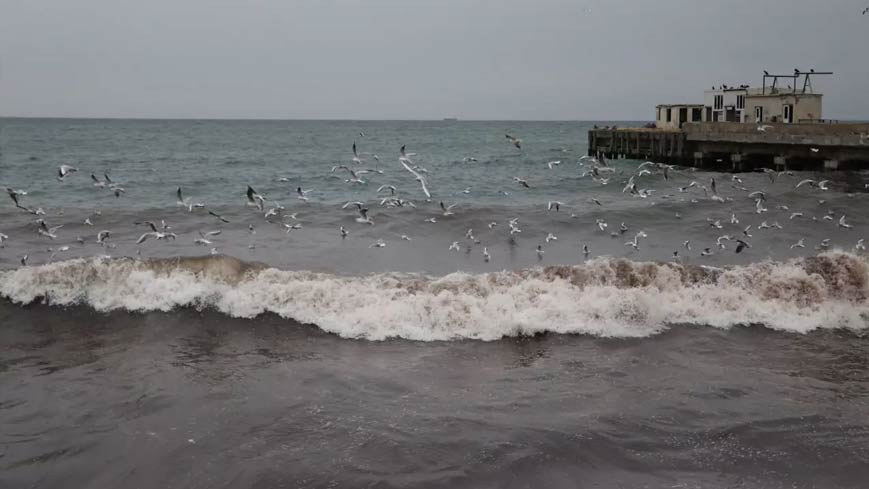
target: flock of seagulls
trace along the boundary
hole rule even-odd
[[[686,179],[687,175],[674,166],[646,161],[628,174],[609,165],[605,158],[582,156],[575,162],[582,171],[581,177],[589,179],[597,185],[606,187],[613,178],[621,179],[622,193],[628,198],[649,199],[656,195],[662,200],[673,199],[680,194],[688,194],[691,203],[699,203],[701,198],[725,206],[743,199],[754,202],[754,214],[759,216],[769,212],[768,189],[748,189],[739,175],[731,176],[730,185],[738,193],[725,196],[714,176],[707,184],[692,180],[682,186],[670,182],[675,176]],[[706,218],[707,225],[715,230],[734,229],[716,238],[715,244],[700,249],[698,257],[707,257],[731,247],[736,254],[751,248],[752,230],[780,230],[784,226],[768,218],[756,225],[742,226],[736,213],[721,207],[730,217],[711,216]],[[280,226],[287,234],[302,229],[296,213],[287,213],[285,207],[248,185],[244,193],[246,200],[244,204],[260,213],[264,222]],[[427,178],[428,170],[413,161],[415,153],[409,152],[404,144],[398,151],[398,168],[407,172],[409,187],[418,186],[418,196],[427,203],[432,203],[432,195]],[[377,154],[360,152],[354,140],[350,162],[333,166],[331,172],[346,171],[345,183],[351,185],[366,185],[365,175],[385,173],[380,168],[364,168],[367,157],[380,161]],[[16,209],[35,215],[35,233],[50,241],[58,240],[63,225],[48,225],[43,208],[28,207],[24,201],[29,192],[7,187],[7,192]],[[176,241],[179,237],[164,220],[134,223],[148,227],[133,243],[138,246],[151,242]],[[230,219],[185,195],[182,187],[176,187],[176,205],[190,213],[203,211],[217,225],[231,223]],[[417,202],[398,196],[402,193],[393,185],[381,185],[376,191],[380,206],[385,208],[408,207],[417,208]],[[356,211],[355,223],[367,226],[376,225],[367,203],[362,201],[348,201],[341,206],[342,210]],[[102,179],[91,173],[92,187],[111,191],[117,199],[125,194],[124,188],[105,173]],[[470,251],[472,246],[483,244],[469,228],[463,238],[450,241],[448,252]],[[594,220],[594,229],[615,238],[626,236],[631,228],[623,221],[612,232],[605,217]],[[423,221],[434,225],[459,213],[458,204],[438,200],[439,214]],[[198,230],[193,238],[193,245],[211,247],[211,254],[218,253],[213,240],[223,232],[216,230]],[[794,191],[802,189],[820,193],[829,191],[830,180],[802,179],[793,186]],[[814,221],[835,221],[838,228],[848,230],[853,228],[844,214],[837,215],[832,210]],[[518,217],[507,220],[505,234],[512,246],[522,232]],[[97,233],[95,242],[104,248],[115,248],[114,231],[105,228]],[[650,234],[640,228],[623,245],[637,252]],[[558,236],[547,231],[535,248],[538,258],[542,259],[548,245],[558,241]],[[535,179],[525,176],[513,176],[512,181],[521,192],[532,188]],[[60,165],[57,172],[57,180],[64,183],[79,170],[69,165]],[[765,169],[771,185],[795,174]],[[691,240],[684,240],[682,250],[673,250],[673,260],[679,260],[692,252]],[[775,205],[774,210],[789,213],[789,220],[804,219],[806,212],[792,211],[785,205]],[[313,190],[297,186],[294,193],[298,201],[308,203]],[[547,212],[560,212],[567,206],[561,201],[549,200],[545,202]],[[515,150],[522,151],[522,139],[506,134],[506,140]],[[51,261],[57,254],[69,251],[69,245],[49,249]],[[492,261],[489,244],[482,246],[481,255],[485,262]],[[546,163],[548,171],[557,171],[563,160],[554,160]],[[347,239],[352,232],[342,225],[337,230],[341,239]],[[829,248],[831,239],[825,237],[814,249],[821,250]],[[381,238],[370,244],[369,248],[384,248],[388,243]],[[651,179],[663,184],[672,191],[650,188]],[[806,248],[806,238],[800,238],[789,249]],[[502,224],[492,220],[486,227],[493,233]],[[0,247],[4,247],[11,237],[0,232]],[[854,247],[855,251],[865,251],[864,240],[860,238]],[[587,204],[603,207],[603,203],[595,198],[588,198]],[[580,248],[586,259],[591,253],[587,242]],[[256,234],[255,223],[247,223],[250,235]],[[98,212],[84,221],[83,225],[94,226],[91,217],[98,216]],[[19,261],[26,266],[28,257],[24,255]],[[570,219],[580,219],[579,215],[571,212]],[[412,241],[408,235],[402,235],[401,240]],[[462,161],[471,162],[477,159],[466,157]],[[86,241],[78,236],[77,241],[82,244]],[[817,199],[822,206],[825,199]],[[285,177],[279,182],[289,182]]]

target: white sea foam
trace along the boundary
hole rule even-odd
[[[129,259],[81,259],[0,272],[0,296],[21,305],[46,298],[54,305],[85,304],[99,311],[168,311],[180,307],[212,308],[233,317],[250,318],[269,312],[343,336],[378,340],[395,337],[426,341],[470,338],[486,340],[545,332],[570,333],[612,337],[644,337],[681,323],[724,328],[755,323],[779,330],[804,333],[819,328],[869,328],[869,266],[865,258],[845,253],[830,253],[781,263],[768,262],[717,270],[667,263],[643,263],[620,259],[599,259],[582,265],[474,275],[458,273],[439,278],[394,274],[375,274],[362,277],[347,277],[301,271],[285,271],[251,265],[229,257],[140,261]]]

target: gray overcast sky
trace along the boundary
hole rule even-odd
[[[0,0],[0,116],[404,119],[455,117],[474,119],[652,119],[655,103],[702,102],[702,90],[714,84],[759,84],[763,69],[789,73],[795,68],[833,70],[837,75],[822,83],[827,118],[869,119],[869,16],[860,15],[868,0],[442,0]]]

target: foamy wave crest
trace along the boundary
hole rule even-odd
[[[269,312],[343,336],[376,340],[397,337],[418,340],[446,340],[468,338],[487,340],[546,332],[584,334],[613,337],[643,337],[659,332],[673,324],[691,324],[721,327],[755,324],[786,331],[805,332],[819,328],[866,329],[869,322],[869,267],[863,257],[838,252],[780,263],[770,262],[720,269],[665,263],[643,263],[620,259],[599,259],[581,265],[473,275],[458,273],[439,278],[397,274],[375,274],[362,277],[347,277],[300,271],[284,271],[246,263],[230,257],[185,258],[142,261],[131,259],[79,259],[0,273],[0,296],[22,305],[46,298],[54,305],[85,304],[99,311],[167,311],[180,307],[212,308],[234,317],[249,318]]]

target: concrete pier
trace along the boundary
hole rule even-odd
[[[770,124],[760,125],[741,123],[702,122],[684,124],[682,129],[649,129],[645,128],[595,129],[589,131],[589,156],[603,155],[610,159],[625,158],[736,172],[751,171],[761,168],[826,171],[869,169],[869,124]]]

